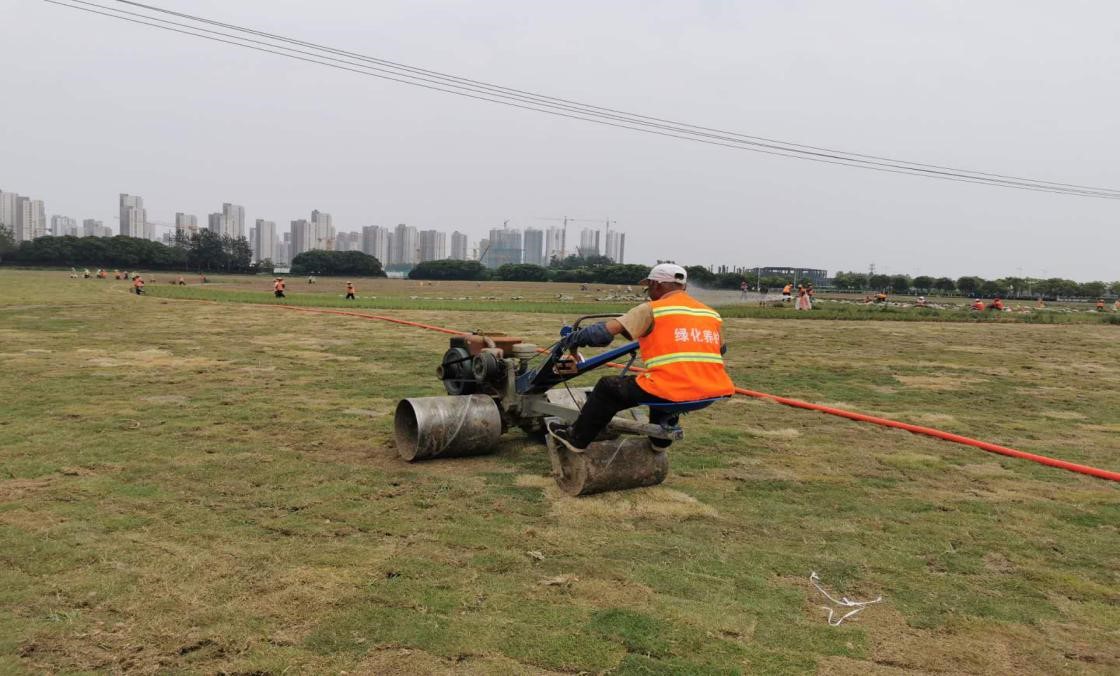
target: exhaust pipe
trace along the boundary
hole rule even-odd
[[[500,409],[491,397],[481,394],[470,395],[412,398],[402,400],[397,405],[394,418],[394,430],[397,449],[401,458],[410,462],[423,459],[485,454],[492,451],[502,432]]]

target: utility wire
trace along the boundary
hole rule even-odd
[[[530,93],[439,73],[240,27],[125,0],[116,2],[286,43],[310,47],[311,51],[182,23],[81,0],[44,0],[48,3],[133,23],[294,59],[328,67],[474,99],[593,123],[690,141],[766,154],[877,171],[1059,194],[1120,200],[1120,191],[927,165],[776,141],[675,122]],[[331,54],[346,55],[345,60]]]
[[[582,103],[568,99],[553,97],[461,77],[378,58],[226,23],[129,0],[112,0],[118,3],[145,9],[284,42],[379,64],[402,71],[436,77],[442,80],[479,86],[494,92],[518,94],[542,101],[570,104],[589,110],[621,114],[633,118],[665,123],[681,127],[733,136],[738,138],[758,141],[867,159],[879,160],[918,167],[947,170],[990,177],[1029,181],[1035,183],[1108,192],[1120,192],[1116,190],[1018,177],[994,173],[961,169],[947,166],[914,162],[881,156],[849,152],[831,148],[788,142],[770,138],[732,132]],[[70,0],[78,3],[82,0]]]

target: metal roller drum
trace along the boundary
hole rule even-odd
[[[395,411],[394,428],[397,449],[401,458],[410,462],[423,459],[485,454],[493,450],[502,432],[501,414],[497,405],[488,395],[472,394],[473,395],[411,398],[400,401]]]
[[[663,482],[668,473],[668,458],[664,451],[654,449],[646,437],[624,436],[616,440],[592,442],[583,453],[573,453],[550,438],[549,450],[554,476],[560,489],[569,495],[576,496],[588,495],[602,492],[658,485]]]

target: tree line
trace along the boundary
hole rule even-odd
[[[22,265],[155,270],[191,270],[203,272],[244,273],[270,272],[274,269],[270,259],[253,265],[250,245],[245,238],[235,238],[205,230],[187,235],[179,231],[170,245],[145,239],[120,236],[105,238],[98,237],[48,236],[16,244],[4,227],[0,225],[0,262]],[[295,274],[386,276],[377,258],[356,251],[338,252],[316,250],[297,255],[291,264]]]
[[[1108,295],[1120,295],[1120,281],[1109,283],[1098,281],[1080,283],[1072,280],[1057,278],[1040,279],[1020,277],[1008,277],[996,279],[987,279],[977,276],[965,276],[955,279],[944,277],[874,274],[840,271],[833,276],[832,287],[842,291],[877,291],[899,293],[943,294],[952,295],[993,297],[997,296],[1028,297],[1100,297]]]
[[[5,263],[29,265],[165,270],[192,270],[216,272],[251,272],[256,270],[251,264],[251,250],[246,239],[223,236],[208,230],[202,230],[189,236],[179,236],[170,246],[146,239],[123,236],[103,237],[47,236],[23,242],[4,251],[0,242],[0,252]]]
[[[572,255],[562,260],[554,260],[548,267],[532,264],[516,263],[504,264],[495,269],[487,268],[477,261],[447,260],[425,261],[412,268],[408,275],[410,279],[426,280],[507,281],[526,281],[592,283],[623,285],[635,284],[648,273],[648,265],[616,264],[606,256],[593,256],[585,257]]]

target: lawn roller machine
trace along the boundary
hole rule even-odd
[[[561,340],[545,349],[504,334],[475,333],[453,337],[436,372],[449,396],[410,398],[400,401],[395,410],[394,428],[397,451],[405,461],[485,454],[495,451],[500,435],[516,426],[532,435],[544,435],[546,422],[574,423],[589,389],[571,389],[566,382],[614,361],[626,358],[628,370],[638,355],[638,342],[631,342],[583,360],[576,349],[567,349],[564,339],[584,321],[620,315],[588,315],[561,329]],[[553,473],[560,488],[572,496],[660,484],[668,473],[667,453],[652,446],[649,439],[682,440],[683,432],[676,423],[652,424],[637,407],[615,416],[599,439],[589,445],[584,453],[574,453],[545,434]],[[702,408],[711,401],[682,403],[673,413]]]

